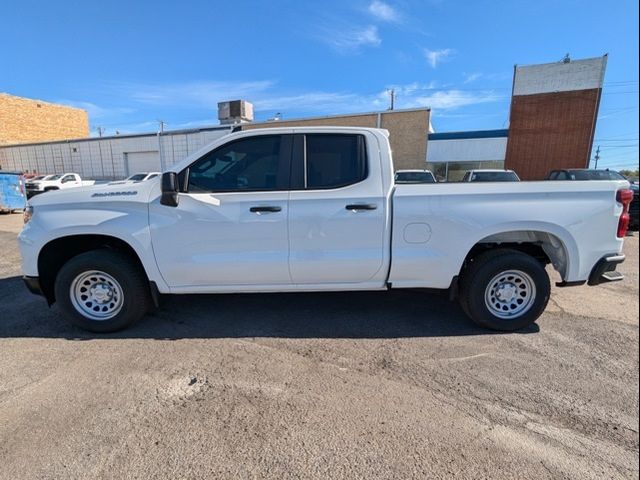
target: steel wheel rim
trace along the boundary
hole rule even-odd
[[[489,311],[495,316],[502,319],[514,319],[523,315],[531,309],[536,297],[536,289],[534,281],[529,274],[519,270],[509,270],[500,273],[492,278],[488,283],[485,293],[485,304]]]
[[[115,278],[104,272],[95,270],[81,273],[75,277],[70,288],[70,295],[71,301],[75,309],[85,317],[92,320],[101,321],[108,320],[116,316],[123,308],[124,300],[122,289],[120,285]]]

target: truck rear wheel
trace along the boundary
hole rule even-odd
[[[548,275],[542,263],[531,256],[516,250],[506,249],[498,249],[486,252],[473,259],[462,276],[460,288],[460,303],[466,314],[478,325],[499,331],[512,331],[524,328],[534,323],[544,311],[550,296],[550,283]]]
[[[101,333],[113,332],[126,328],[145,315],[149,309],[151,304],[148,282],[144,273],[136,263],[126,254],[106,249],[101,249],[80,254],[66,262],[58,273],[55,284],[55,295],[58,306],[74,325],[89,331]]]

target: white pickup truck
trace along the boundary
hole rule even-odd
[[[35,198],[25,212],[25,226],[19,236],[25,282],[32,292],[43,294],[51,305],[54,301],[75,325],[102,333],[123,328],[145,315],[162,294],[363,290],[406,288],[448,289],[452,298],[458,298],[465,312],[478,324],[492,329],[515,330],[535,322],[545,309],[550,293],[550,281],[544,266],[551,263],[560,274],[562,286],[620,280],[616,265],[624,260],[622,249],[631,197],[627,181],[565,182],[394,184],[392,157],[386,130],[339,127],[277,128],[235,132],[216,141],[165,172],[161,179],[125,185],[101,185],[91,188],[79,188]]]
[[[48,175],[43,178],[38,180],[28,181],[26,184],[27,195],[29,198],[37,194],[49,191],[85,186],[89,186],[95,184],[95,181],[82,180],[79,174],[73,173],[66,173],[64,174]]]

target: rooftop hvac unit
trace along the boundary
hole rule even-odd
[[[225,125],[230,124],[244,123],[253,121],[253,106],[251,103],[244,100],[233,100],[235,101],[218,102],[218,118],[221,124]]]

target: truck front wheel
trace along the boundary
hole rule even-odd
[[[136,263],[126,254],[108,249],[101,249],[87,252],[73,257],[62,266],[55,281],[55,295],[58,306],[74,325],[89,331],[103,333],[117,331],[127,327],[145,315],[151,306],[148,282],[144,273]]]
[[[512,331],[524,328],[534,323],[544,311],[550,296],[550,281],[543,264],[531,256],[516,250],[506,249],[497,249],[483,253],[472,260],[462,275],[460,287],[460,303],[466,314],[478,325],[499,331]]]

